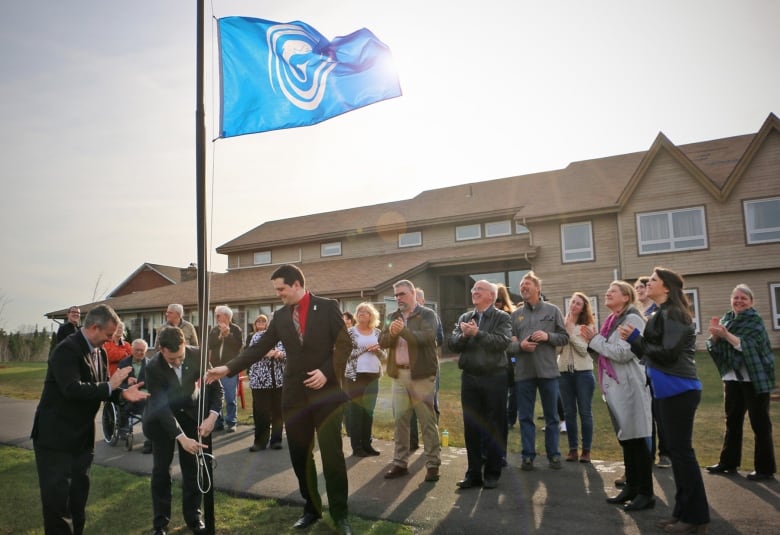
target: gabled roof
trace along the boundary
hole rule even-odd
[[[183,274],[187,268],[182,268],[157,264],[147,263],[143,263],[108,294],[109,298],[120,292],[120,290],[131,282],[136,277],[141,273],[145,271],[152,271],[156,273],[171,284],[175,284],[180,283],[183,279]]]
[[[408,278],[425,269],[452,264],[474,264],[484,262],[486,258],[492,261],[532,258],[536,255],[536,249],[528,245],[527,240],[523,238],[511,240],[490,240],[436,250],[436,260],[431,262],[431,250],[420,250],[398,254],[320,261],[300,264],[306,277],[306,287],[319,295],[339,297],[376,293],[378,288],[383,288],[402,278]],[[251,302],[279,300],[270,283],[270,277],[278,265],[210,274],[210,300],[213,305],[222,304],[234,305]],[[121,312],[159,311],[171,303],[180,303],[186,308],[197,307],[197,281],[194,280],[81,305],[82,314],[99,304],[107,304]],[[67,308],[45,314],[50,318],[64,317],[67,313]]]
[[[661,131],[648,151],[574,162],[564,169],[466,184],[424,191],[411,199],[266,222],[217,248],[217,252],[224,254],[285,244],[331,240],[366,232],[415,230],[426,226],[453,221],[464,223],[489,220],[493,218],[513,216],[518,220],[572,219],[602,213],[620,211],[660,151],[667,151],[715,198],[721,199],[729,193],[767,136],[780,130],[780,123],[775,115],[770,113],[759,133],[676,146]]]

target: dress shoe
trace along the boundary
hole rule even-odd
[[[624,505],[623,509],[626,511],[638,511],[646,509],[650,509],[654,508],[656,502],[654,497],[647,495],[639,494],[633,499],[628,503]]]
[[[612,504],[622,504],[631,500],[637,497],[637,492],[634,488],[626,486],[621,491],[618,495],[610,498],[606,498],[606,502]]]
[[[270,448],[274,450],[281,450],[283,447],[281,442],[273,442],[270,444]]]
[[[656,463],[656,467],[661,468],[670,468],[672,465],[671,459],[667,456],[663,455],[661,455],[657,464]]]
[[[497,488],[498,484],[498,480],[493,478],[486,478],[483,484],[483,488],[486,489],[493,489]]]
[[[583,449],[579,459],[580,464],[581,463],[590,463],[591,461],[591,454],[590,450],[587,450]]]
[[[305,513],[293,524],[293,528],[298,529],[306,529],[320,520],[322,517],[313,513]]]
[[[624,487],[626,484],[626,480],[625,473],[618,478],[614,481],[614,485],[617,487]]]
[[[167,535],[167,530],[164,528],[155,528],[152,533],[152,535]]]
[[[755,481],[764,481],[773,480],[774,478],[773,474],[767,473],[761,473],[754,471],[749,473],[746,477],[748,480]]]
[[[679,522],[679,518],[673,516],[657,521],[655,525],[659,528],[664,529],[669,525],[675,524],[675,523]]]
[[[393,479],[408,475],[408,469],[397,465],[393,465],[391,469],[387,471],[384,475],[384,479]]]
[[[344,518],[334,522],[337,528],[342,535],[352,535],[353,533],[351,525],[348,519]]]
[[[575,449],[571,449],[573,450],[570,450],[565,458],[566,463],[567,462],[577,462],[579,458],[578,455],[578,451]]]
[[[718,463],[718,464],[707,466],[706,469],[709,473],[722,474],[732,473],[736,473],[736,468],[732,468]]]
[[[456,483],[456,486],[462,489],[466,489],[483,486],[483,481],[468,478],[464,478],[466,479],[461,480]]]
[[[426,469],[425,482],[435,482],[439,480],[439,467],[430,467]]]
[[[266,449],[266,445],[261,443],[255,442],[249,449],[250,452],[256,452],[261,451]]]
[[[694,533],[698,535],[706,535],[708,526],[708,524],[691,524],[678,521],[678,522],[665,526],[663,530],[667,533],[686,534]]]
[[[369,455],[365,450],[361,449],[354,449],[353,452],[352,456],[359,457],[368,457]]]
[[[206,526],[202,520],[199,519],[193,522],[188,522],[187,524],[193,534],[198,535],[203,535],[207,533]]]
[[[370,456],[379,456],[381,453],[381,451],[377,450],[370,446],[366,447],[368,448],[365,448],[366,453]]]

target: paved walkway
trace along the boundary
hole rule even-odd
[[[561,471],[553,471],[537,459],[538,469],[532,472],[519,471],[519,454],[510,455],[510,468],[504,471],[497,490],[456,490],[455,482],[463,477],[466,465],[465,450],[450,447],[443,450],[440,482],[424,483],[424,459],[418,454],[413,457],[409,477],[386,481],[382,475],[392,459],[392,444],[378,440],[376,447],[383,452],[379,457],[347,458],[351,491],[349,504],[351,513],[365,518],[382,518],[411,525],[419,535],[623,533],[628,535],[662,533],[654,524],[660,518],[669,516],[674,487],[671,470],[655,470],[658,504],[654,510],[628,514],[603,500],[614,493],[613,481],[622,468],[615,462],[595,461],[591,464],[565,463]],[[215,478],[217,488],[242,495],[277,499],[283,503],[302,504],[286,449],[249,453],[248,449],[253,439],[252,427],[240,426],[235,434],[217,433],[213,439],[217,463]],[[711,507],[712,522],[709,533],[718,535],[779,533],[780,529],[780,482],[753,483],[740,476],[716,476],[704,473],[704,478]],[[0,397],[0,443],[30,448],[29,432],[37,401],[23,401]],[[141,455],[142,437],[139,429],[133,451],[128,452],[121,446],[112,447],[98,440],[95,463],[149,475],[152,465],[151,455]],[[349,443],[345,442],[345,452],[350,453]],[[319,488],[325,491],[322,479]]]

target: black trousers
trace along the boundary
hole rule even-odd
[[[167,527],[171,517],[172,496],[171,491],[172,480],[171,475],[171,466],[174,454],[174,450],[178,445],[178,454],[182,477],[182,513],[187,524],[193,524],[201,517],[200,506],[202,496],[197,484],[197,456],[183,450],[175,438],[170,438],[157,421],[145,422],[144,431],[151,440],[153,448],[153,465],[151,483],[151,488],[153,511],[153,525],[154,529]],[[178,412],[175,417],[188,438],[198,438],[197,425],[194,419],[182,412]]]
[[[744,419],[746,411],[755,436],[754,465],[756,473],[773,474],[777,471],[772,434],[772,423],[770,417],[770,398],[769,393],[757,394],[750,382],[724,381],[724,401],[726,420],[726,431],[719,463],[724,466],[731,468],[740,467],[742,450]]]
[[[328,499],[330,514],[334,521],[345,519],[348,514],[348,482],[341,435],[344,401],[340,399],[333,402],[323,402],[292,406],[284,408],[285,426],[291,462],[299,484],[299,489],[305,503],[303,512],[322,516],[322,502],[317,483],[317,472],[313,456],[314,436],[316,432],[322,463],[323,472]]]
[[[85,511],[90,485],[89,471],[94,457],[94,451],[83,452],[75,454],[34,446],[37,470],[38,474],[44,523],[44,532],[48,535],[80,535],[84,532],[85,518]]]
[[[283,418],[281,405],[282,395],[282,387],[277,388],[261,389],[252,389],[252,397],[253,417],[255,425],[254,438],[254,442],[264,447],[268,444],[270,438],[270,444],[281,443],[282,439],[283,423]]]
[[[348,432],[353,450],[366,450],[371,447],[371,439],[374,413],[378,392],[380,373],[358,373],[355,381],[345,380],[347,394],[350,398],[347,408],[348,416]]]
[[[676,489],[675,502],[672,515],[684,523],[699,524],[709,523],[710,517],[708,502],[700,468],[692,444],[692,437],[695,413],[701,399],[701,390],[690,390],[675,396],[659,399],[660,421],[667,439]]]
[[[649,442],[647,438],[633,438],[635,439],[621,440],[619,442],[623,450],[626,481],[626,486],[632,488],[639,494],[650,496],[654,494],[653,487],[652,472],[653,458],[649,446]]]
[[[506,422],[506,398],[507,376],[505,369],[493,374],[480,376],[463,373],[461,379],[461,398],[464,422],[464,435],[467,451],[468,467],[465,477],[477,481],[483,481],[483,463],[484,465],[484,479],[498,479],[501,473],[502,461],[506,448],[505,438]]]

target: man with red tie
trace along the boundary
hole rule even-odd
[[[273,288],[285,306],[276,312],[264,335],[258,343],[245,349],[233,360],[208,372],[207,381],[212,382],[228,375],[233,376],[257,362],[281,341],[288,353],[283,386],[282,403],[291,461],[299,483],[299,488],[305,502],[303,514],[293,526],[297,529],[304,529],[316,523],[322,517],[322,503],[317,484],[317,475],[313,456],[314,436],[316,432],[321,456],[331,517],[343,535],[351,535],[352,531],[348,518],[348,483],[340,428],[344,403],[348,400],[340,385],[352,346],[338,303],[334,300],[318,297],[306,291],[304,275],[298,267],[289,264],[280,266],[271,276]]]

